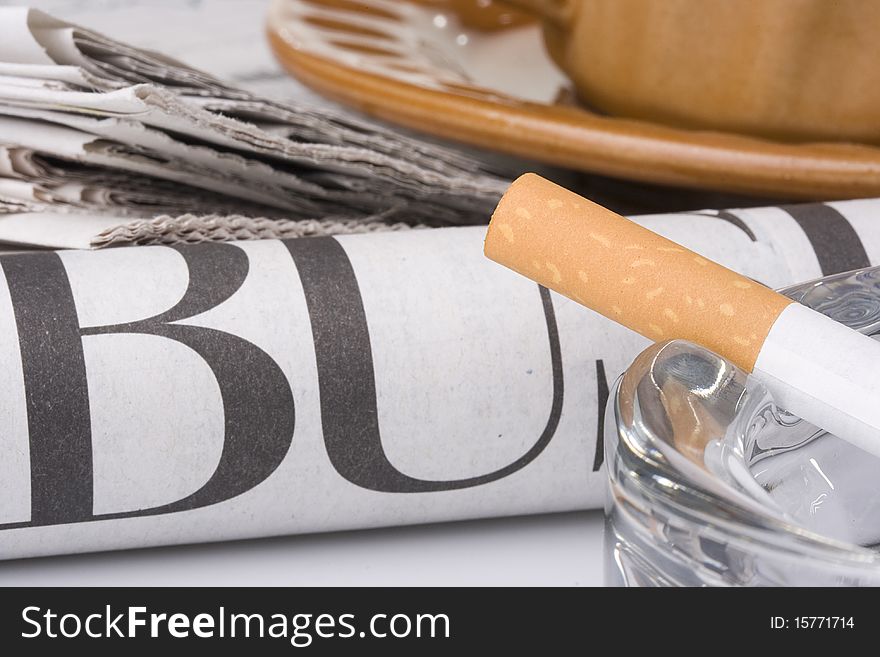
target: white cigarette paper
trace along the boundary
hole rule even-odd
[[[760,350],[753,374],[769,388],[778,404],[789,411],[870,453],[880,456],[880,343],[800,304],[792,303],[779,315]]]

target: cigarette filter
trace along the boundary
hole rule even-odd
[[[812,423],[875,454],[880,455],[880,343],[728,269],[613,212],[533,174],[523,175],[510,186],[493,214],[485,242],[485,254],[489,258],[654,340],[686,339],[711,349],[764,382],[782,407]]]

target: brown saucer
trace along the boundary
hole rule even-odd
[[[272,0],[268,24],[269,41],[278,59],[290,73],[324,94],[380,118],[465,143],[575,169],[634,180],[755,195],[807,199],[828,199],[880,196],[880,148],[858,144],[828,143],[785,143],[732,134],[680,129],[649,123],[604,116],[565,102],[572,97],[566,80],[545,54],[539,26],[526,15],[496,2],[478,0]]]

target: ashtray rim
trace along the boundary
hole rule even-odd
[[[746,373],[702,347],[683,340],[673,340],[652,345],[642,352],[611,387],[604,435],[609,493],[606,516],[613,510],[649,514],[661,511],[666,515],[700,527],[702,531],[718,535],[726,542],[754,552],[770,552],[787,560],[808,560],[811,566],[848,576],[880,582],[880,553],[866,547],[823,535],[800,525],[780,511],[763,505],[732,487],[674,447],[643,421],[636,421],[633,410],[639,406],[638,391],[652,386],[658,390],[656,363],[666,350],[681,350],[723,361],[733,377],[744,383],[752,396],[763,394],[772,403],[769,393]],[[854,291],[877,298],[880,309],[880,266],[841,274],[779,290],[795,300],[832,316],[835,309],[845,316],[835,318],[867,334],[880,333],[880,310],[877,317],[865,317],[842,311],[840,300],[850,298]],[[650,538],[660,547],[661,537]],[[639,388],[643,379],[651,385]],[[743,409],[737,405],[733,417]]]

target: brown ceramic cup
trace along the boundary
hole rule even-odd
[[[880,143],[880,1],[849,0],[513,0],[517,4],[535,10],[543,20],[548,52],[572,80],[583,101],[600,112],[690,128],[722,130],[793,141],[835,140]]]

